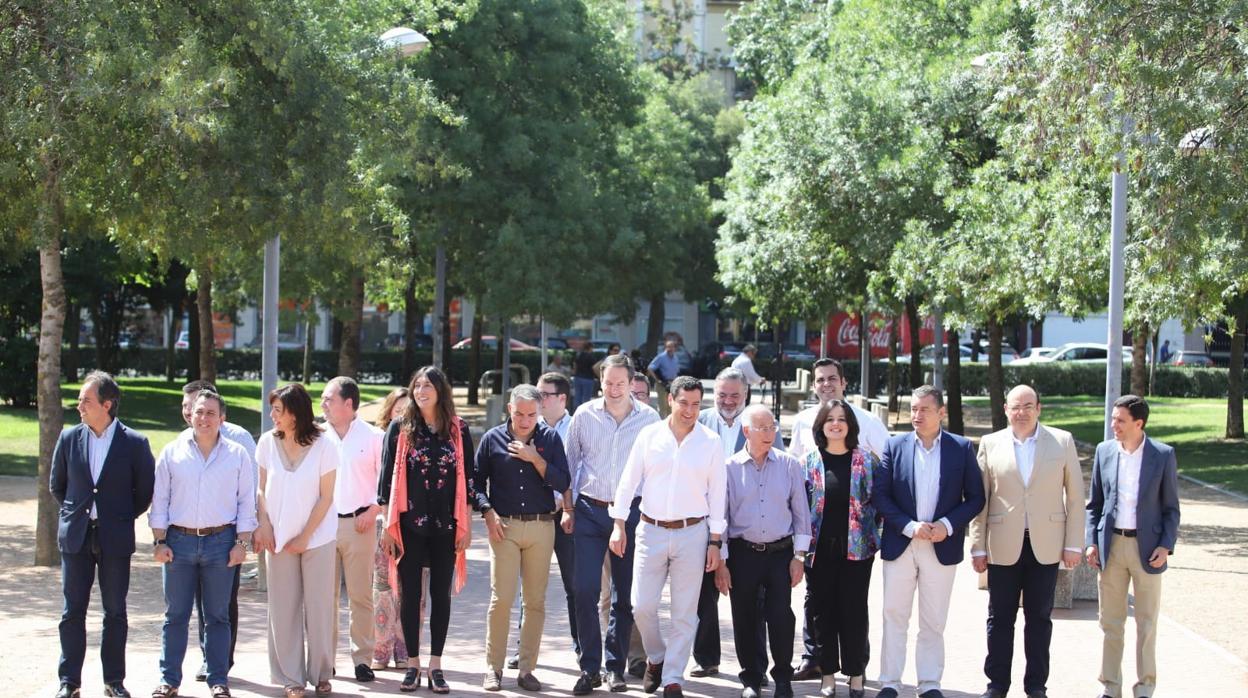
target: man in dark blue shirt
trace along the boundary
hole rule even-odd
[[[523,618],[521,626],[517,686],[528,691],[541,691],[541,683],[533,676],[545,618],[544,603],[554,545],[557,514],[553,494],[569,489],[570,479],[563,445],[557,432],[539,421],[541,393],[534,385],[522,384],[513,388],[508,408],[509,421],[486,432],[477,449],[473,479],[475,506],[485,516],[491,551],[491,599],[488,613],[486,646],[488,671],[483,681],[484,690],[500,691],[512,606],[520,577],[523,591]]]

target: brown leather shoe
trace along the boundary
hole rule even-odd
[[[673,683],[664,687],[663,692],[664,698],[683,698],[683,693],[681,685]]]
[[[802,664],[792,677],[792,681],[799,681],[818,680],[822,678],[822,673],[820,667],[816,664],[812,662],[807,662]]]
[[[647,662],[645,674],[643,679],[642,690],[646,693],[652,693],[658,690],[662,682],[663,663],[653,664]]]
[[[518,676],[516,680],[517,686],[523,690],[531,692],[537,692],[542,690],[542,685],[539,680],[535,678],[531,672]]]

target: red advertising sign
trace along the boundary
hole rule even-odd
[[[828,356],[840,359],[858,359],[860,354],[859,318],[857,314],[839,312],[828,316],[827,331],[829,338]],[[892,319],[877,313],[871,313],[868,318],[869,342],[872,358],[887,359]],[[920,346],[932,344],[935,336],[933,317],[924,318],[919,334]],[[898,354],[904,354],[910,352],[911,340],[908,324],[900,318]]]

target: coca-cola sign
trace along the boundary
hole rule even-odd
[[[841,312],[830,315],[827,326],[830,340],[829,354],[834,358],[847,359],[855,359],[859,357],[860,332],[858,315]],[[892,328],[892,320],[874,312],[868,319],[870,354],[876,358],[886,358],[888,354],[890,332]],[[898,353],[909,353],[911,339],[907,322],[902,321],[900,325]],[[932,343],[934,335],[934,320],[928,316],[923,322],[920,332],[920,342],[924,345]]]

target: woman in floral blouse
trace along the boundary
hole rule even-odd
[[[387,511],[382,545],[397,562],[394,569],[401,598],[401,622],[410,660],[400,690],[413,692],[420,684],[419,652],[421,591],[421,571],[428,568],[430,577],[430,648],[428,682],[434,693],[449,693],[440,662],[448,629],[452,588],[458,593],[466,579],[466,551],[471,539],[467,474],[473,470],[473,448],[467,424],[456,416],[449,381],[439,369],[428,365],[416,371],[409,387],[411,401],[404,415],[388,427],[383,452],[383,470],[379,483],[379,501]]]
[[[813,437],[819,448],[809,454],[805,462],[812,517],[812,542],[806,561],[820,606],[818,610],[818,634],[821,644],[819,665],[823,673],[822,696],[835,695],[835,675],[839,670],[849,677],[850,698],[861,698],[864,694],[863,681],[865,669],[868,616],[867,601],[872,564],[879,547],[879,517],[871,502],[872,474],[879,461],[871,452],[858,446],[859,426],[852,409],[843,400],[830,400],[818,411],[813,426]]]

